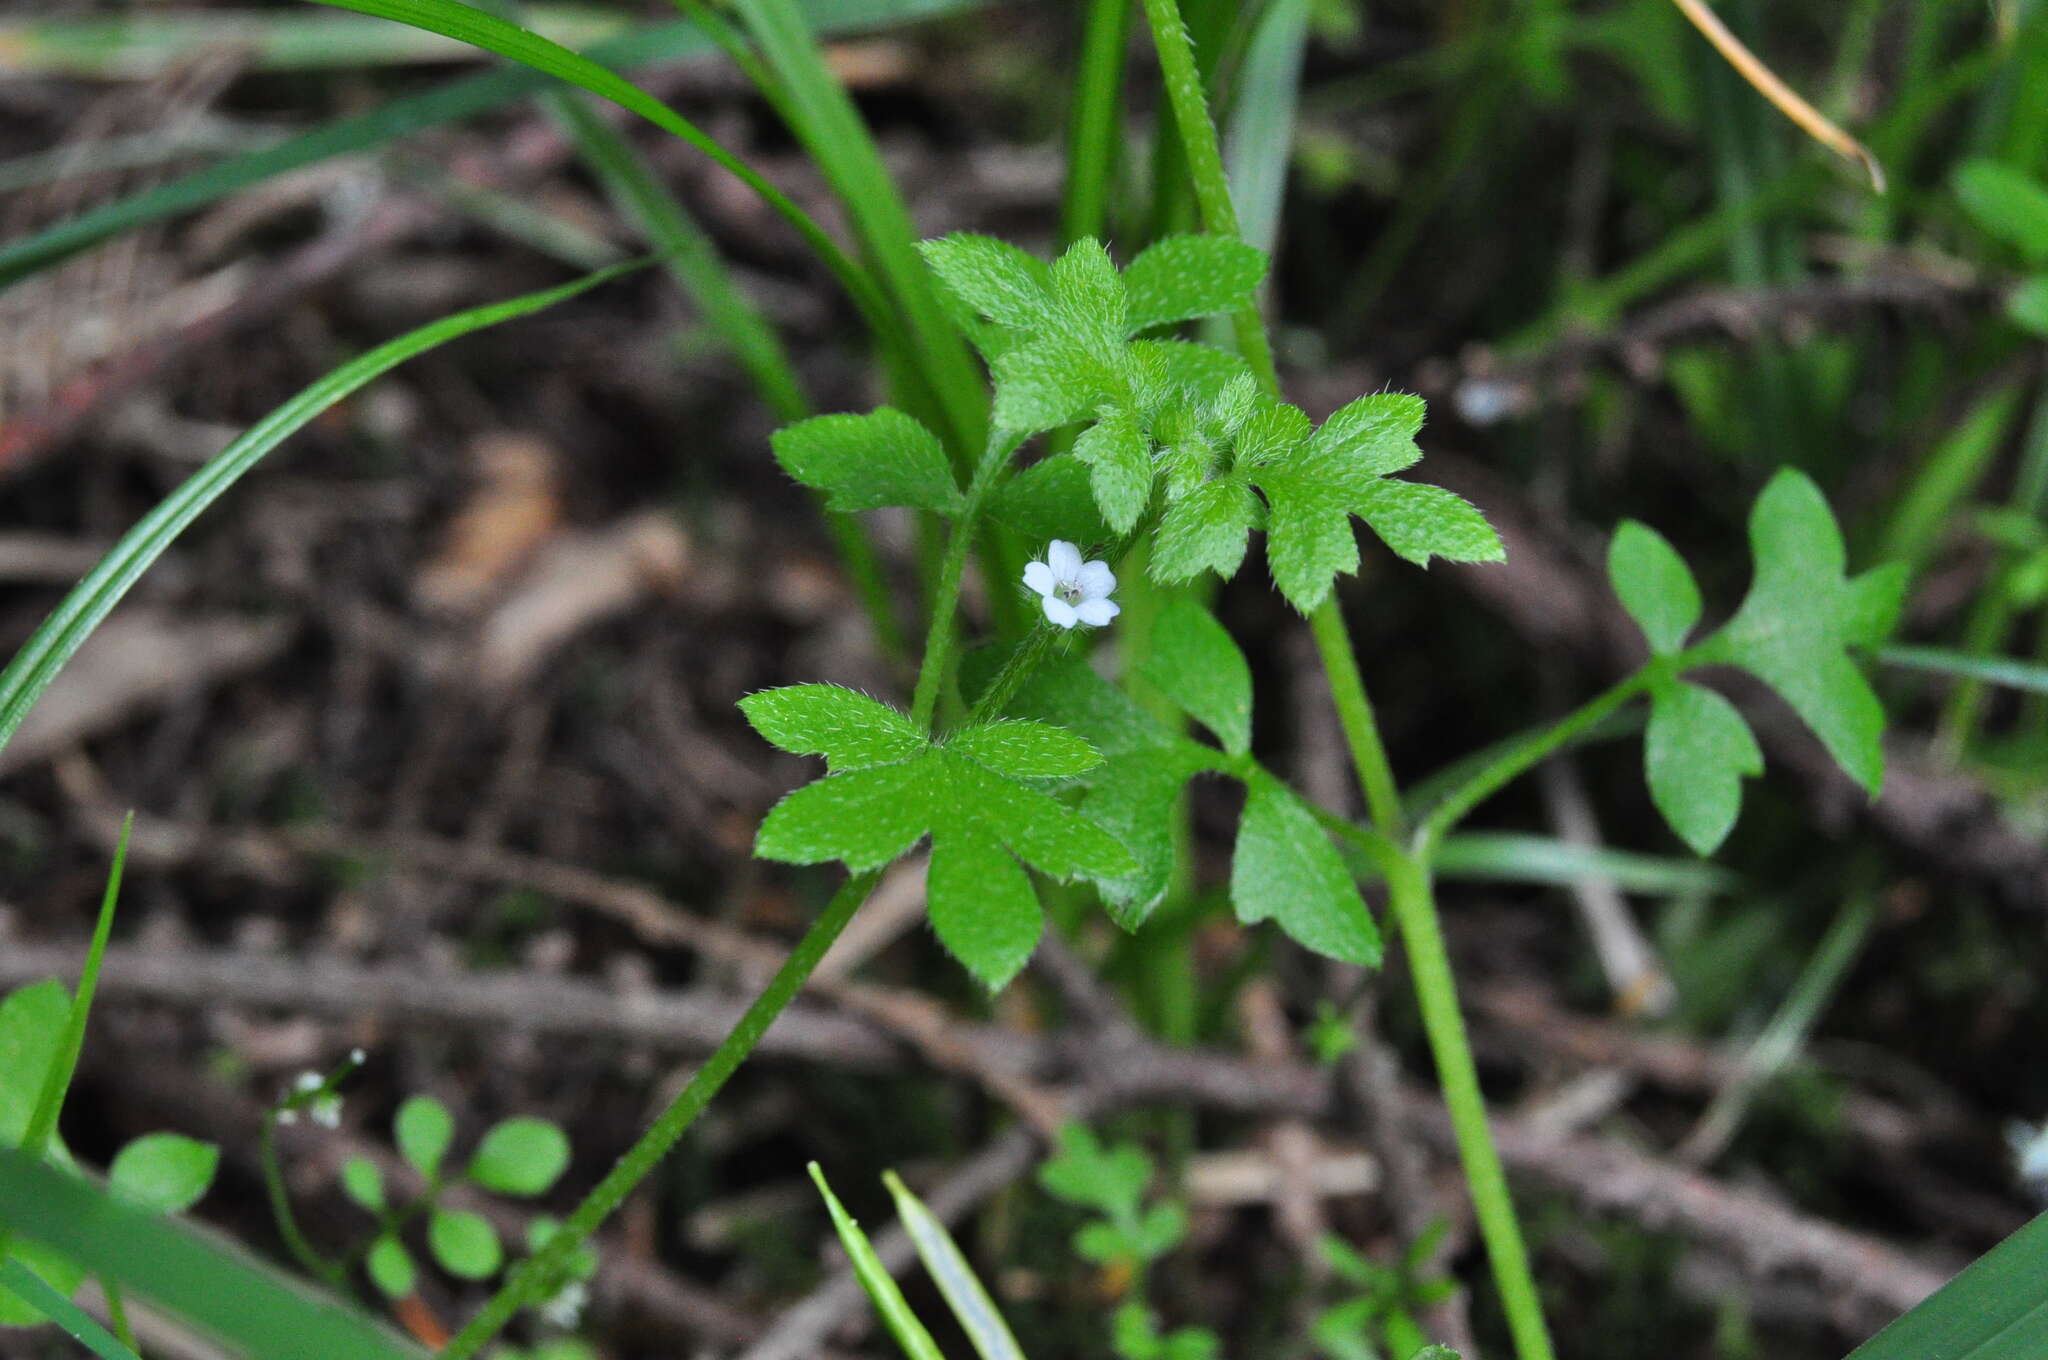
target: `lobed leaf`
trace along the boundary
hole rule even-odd
[[[1718,693],[1678,680],[1668,680],[1652,688],[1652,711],[1645,734],[1645,773],[1653,802],[1672,829],[1700,856],[1711,854],[1724,841],[1739,815],[1742,796],[1741,779],[1763,773],[1763,756],[1739,711]]]
[[[1260,519],[1259,506],[1248,485],[1233,479],[1218,479],[1200,484],[1169,505],[1153,541],[1150,575],[1161,582],[1174,583],[1189,580],[1207,570],[1227,579],[1235,574],[1246,552],[1250,531]]]
[[[958,514],[964,501],[938,437],[906,413],[886,406],[865,414],[835,414],[815,417],[781,428],[770,437],[777,460],[793,478],[825,494],[828,509],[849,512],[896,506],[930,509],[948,515]]]
[[[928,743],[923,733],[903,713],[854,691],[826,684],[804,684],[757,692],[740,700],[739,707],[758,733],[777,748],[797,754],[824,756],[834,771],[856,770],[903,760],[923,750]]]
[[[1008,327],[1027,331],[1039,323],[1048,305],[1051,283],[1050,271],[1044,262],[1001,239],[972,233],[957,233],[919,243],[919,249],[926,262],[948,290],[980,315]]]
[[[1353,507],[1395,555],[1425,568],[1433,556],[1456,562],[1498,562],[1506,555],[1498,537],[1479,510],[1456,494],[1438,486],[1386,479],[1371,486]]]
[[[927,882],[927,902],[931,923],[942,944],[990,991],[999,990],[1015,976],[1036,948],[1044,923],[1037,895],[1027,875],[1003,845],[979,825],[965,822],[944,828],[934,836]]]
[[[1120,410],[1111,412],[1077,436],[1072,451],[1074,459],[1089,468],[1089,484],[1093,499],[1107,525],[1119,535],[1130,533],[1151,503],[1155,477],[1149,439],[1133,414]]]
[[[772,808],[756,833],[755,855],[788,863],[811,864],[840,860],[853,872],[881,867],[907,851],[930,830],[929,782],[933,771],[929,755],[894,764],[834,774],[792,791]]]

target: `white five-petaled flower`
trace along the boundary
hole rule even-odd
[[[1060,628],[1072,629],[1077,623],[1097,627],[1107,625],[1121,610],[1109,597],[1117,582],[1106,561],[1084,561],[1078,548],[1067,540],[1051,540],[1043,561],[1031,561],[1024,570],[1024,585],[1041,596],[1045,617]]]

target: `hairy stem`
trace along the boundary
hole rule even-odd
[[[1490,1133],[1430,885],[1425,836],[1414,853],[1393,855],[1388,865],[1393,910],[1405,944],[1439,1080],[1454,1121],[1463,1167],[1488,1249],[1489,1262],[1509,1320],[1519,1360],[1550,1360],[1554,1355],[1505,1178]],[[1220,235],[1240,236],[1213,122],[1209,118],[1191,44],[1175,0],[1143,0],[1206,229]],[[1313,629],[1358,773],[1381,831],[1395,835],[1401,816],[1399,798],[1334,595],[1316,612]],[[1232,316],[1240,350],[1270,393],[1278,394],[1278,381],[1260,313],[1254,304]],[[1518,750],[1499,763],[1506,768],[1522,753]]]
[[[791,1002],[879,880],[878,872],[868,872],[847,879],[733,1030],[675,1098],[534,1256],[528,1259],[441,1352],[442,1360],[466,1360],[486,1345],[521,1308],[536,1301],[536,1288],[559,1278],[573,1253],[653,1170],[751,1052],[778,1015]]]
[[[1521,1360],[1550,1360],[1554,1354],[1504,1171],[1488,1126],[1485,1106],[1457,998],[1453,972],[1440,927],[1427,865],[1405,855],[1389,865],[1389,905],[1402,939],[1444,1101],[1452,1123],[1467,1184],[1516,1351]]]
[[[962,510],[954,523],[935,589],[924,657],[913,696],[911,720],[926,731],[931,731],[941,685],[950,669],[956,625],[955,617],[969,549],[974,540],[979,513],[1009,457],[1021,442],[1021,437],[999,429],[991,431],[988,445],[973,475]]]

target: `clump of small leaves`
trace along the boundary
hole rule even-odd
[[[1446,1277],[1423,1278],[1423,1272],[1448,1226],[1439,1220],[1410,1245],[1393,1266],[1377,1264],[1337,1237],[1327,1235],[1318,1241],[1317,1250],[1339,1280],[1350,1287],[1350,1296],[1320,1313],[1313,1327],[1313,1340],[1328,1360],[1383,1360],[1390,1356],[1412,1356],[1422,1360],[1455,1353],[1430,1344],[1417,1315],[1455,1293],[1456,1282]]]

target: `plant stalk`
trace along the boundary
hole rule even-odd
[[[571,1255],[654,1169],[752,1051],[771,1024],[796,995],[878,882],[878,871],[854,875],[843,884],[739,1022],[678,1095],[536,1253],[515,1270],[507,1282],[441,1351],[441,1360],[467,1360],[483,1348],[521,1308],[535,1302],[534,1290],[541,1283],[559,1278]]]

